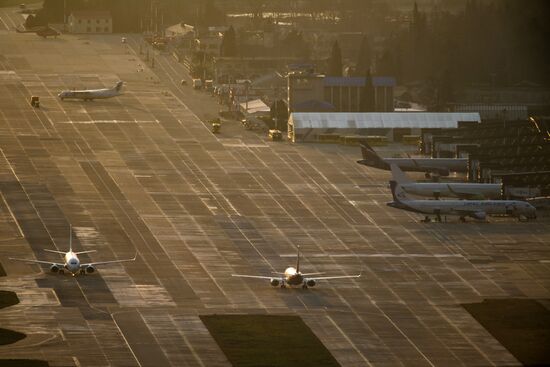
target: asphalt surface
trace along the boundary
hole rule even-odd
[[[547,217],[527,224],[506,218],[492,218],[489,223],[419,223],[419,216],[385,206],[391,198],[387,185],[388,173],[355,164],[360,155],[358,147],[268,142],[264,136],[229,123],[215,136],[187,105],[203,114],[220,108],[210,96],[179,85],[183,70],[170,55],[158,54],[152,70],[139,54],[139,36],[133,36],[123,45],[119,35],[90,36],[64,35],[52,40],[5,29],[0,31],[0,261],[8,275],[0,280],[0,289],[16,291],[21,303],[0,312],[1,327],[26,333],[28,338],[0,350],[0,358],[30,358],[47,360],[51,366],[228,366],[228,362],[197,315],[220,313],[299,314],[342,366],[512,366],[520,363],[461,307],[462,303],[480,302],[485,298],[550,298],[550,223]],[[9,261],[8,257],[60,260],[42,248],[67,250],[70,223],[75,231],[74,247],[79,250],[98,250],[81,259],[97,261],[127,258],[137,253],[136,262],[99,267],[95,274],[75,278],[50,274],[47,267]],[[309,290],[271,288],[267,281],[232,278],[231,273],[268,275],[294,263],[297,243],[303,250],[302,271],[341,275],[363,273],[359,279],[324,282]],[[108,100],[62,102],[55,97],[61,89],[109,87],[119,80],[125,81],[124,95]],[[18,16],[12,10],[0,9],[1,25]],[[41,107],[35,110],[27,103],[31,95],[40,95]]]

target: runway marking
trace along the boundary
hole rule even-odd
[[[89,120],[85,121],[60,121],[55,123],[62,124],[87,124],[106,123],[113,123],[117,124],[122,123],[157,123],[158,125],[159,121],[157,120]]]
[[[370,254],[325,254],[319,253],[321,254],[308,254],[307,257],[318,257],[347,258],[361,257],[386,258],[466,258],[461,254],[414,254],[416,253],[408,254],[409,253],[401,254],[378,253]],[[296,257],[296,253],[292,254],[282,254],[278,256],[282,257]]]
[[[373,366],[370,362],[357,347],[344,331],[339,327],[337,323],[333,320],[331,316],[327,314],[326,316],[327,318],[339,332],[349,344],[359,355],[368,366]]]

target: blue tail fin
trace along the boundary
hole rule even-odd
[[[124,82],[120,81],[118,82],[117,82],[114,88],[117,92],[121,92],[120,91],[123,85],[123,83]]]

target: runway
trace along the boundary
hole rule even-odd
[[[390,173],[358,165],[359,148],[346,146],[268,142],[266,137],[233,126],[214,136],[186,105],[186,95],[200,93],[173,83],[180,69],[170,55],[157,55],[157,66],[152,71],[140,56],[133,35],[128,45],[121,44],[119,35],[91,36],[63,35],[56,39],[43,39],[35,35],[1,31],[0,36],[0,178],[0,261],[8,276],[0,279],[0,289],[15,291],[22,303],[0,311],[1,326],[28,334],[27,338],[13,345],[0,347],[0,358],[31,358],[47,360],[51,366],[226,366],[230,364],[197,316],[207,314],[258,313],[299,315],[342,366],[512,366],[520,363],[459,305],[489,298],[550,298],[550,221],[546,218],[523,224],[507,218],[492,218],[489,223],[419,223],[419,216],[385,206],[392,197],[386,185]],[[138,253],[136,262],[100,267],[97,274],[75,278],[48,273],[48,268],[7,261],[11,257],[59,260],[41,249],[67,250],[69,225],[73,225],[75,249],[98,251],[81,258],[94,261],[128,258]],[[309,290],[271,288],[267,282],[231,278],[231,273],[267,275],[294,264],[295,245],[301,245],[303,271],[341,275],[363,274],[357,279],[320,283]],[[108,100],[61,102],[56,96],[62,89],[108,87],[120,79],[125,82],[124,95]],[[27,103],[31,95],[40,95],[41,109],[34,109]]]

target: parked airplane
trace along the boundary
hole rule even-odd
[[[424,221],[429,222],[429,215],[435,215],[437,221],[441,221],[441,215],[455,215],[459,216],[462,222],[468,216],[478,220],[484,220],[487,215],[498,214],[512,215],[521,220],[521,218],[532,219],[536,219],[536,208],[527,202],[514,200],[413,200],[407,197],[405,192],[397,182],[392,180],[390,185],[394,202],[390,202],[386,205],[396,208],[424,214],[426,215]]]
[[[276,287],[280,285],[281,288],[286,288],[286,285],[293,286],[297,286],[302,285],[303,290],[309,287],[314,287],[318,280],[344,279],[347,278],[358,278],[362,274],[347,276],[312,277],[312,275],[318,275],[324,273],[300,273],[300,250],[298,245],[298,250],[296,267],[289,267],[282,273],[274,273],[281,275],[276,277],[232,274],[233,277],[242,277],[247,278],[268,279],[270,282],[271,286]]]
[[[119,81],[113,88],[109,88],[90,90],[65,90],[59,93],[58,96],[62,101],[66,98],[87,100],[111,98],[117,96],[121,94],[121,89],[123,85],[123,81]]]
[[[22,30],[18,27],[15,28],[17,33],[33,33],[33,32],[42,37],[45,38],[52,36],[56,38],[60,35],[60,32],[55,29],[50,27],[51,26],[39,26],[35,27],[25,28],[25,30]]]
[[[502,195],[502,188],[500,184],[472,183],[455,183],[425,182],[416,182],[411,179],[394,163],[390,164],[393,180],[408,194],[430,197],[437,199],[442,196],[447,197],[456,197],[460,199],[499,199]]]
[[[44,38],[46,38],[50,36],[52,36],[56,38],[60,35],[60,32],[48,26],[46,27],[45,27],[36,31],[36,34]]]
[[[66,252],[48,249],[44,249],[44,251],[62,254],[64,255],[64,263],[39,260],[35,260],[14,258],[10,258],[10,260],[33,263],[46,264],[50,265],[50,272],[63,274],[66,269],[69,272],[74,276],[78,274],[84,275],[95,271],[95,266],[99,265],[135,261],[136,256],[130,259],[87,263],[81,263],[77,255],[87,253],[95,252],[97,250],[92,250],[76,252],[73,252],[72,247],[72,227],[70,230],[69,252]]]
[[[363,159],[356,162],[364,165],[386,170],[390,170],[390,165],[395,164],[404,171],[426,172],[426,178],[431,174],[435,174],[441,176],[448,176],[450,172],[467,172],[468,160],[460,158],[382,158],[365,142],[360,143]]]

